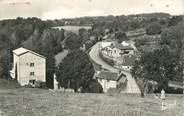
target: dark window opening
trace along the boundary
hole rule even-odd
[[[30,72],[30,76],[34,76],[34,72]]]
[[[35,80],[29,80],[30,85],[31,84],[35,84]]]
[[[30,63],[30,67],[34,67],[34,63]]]

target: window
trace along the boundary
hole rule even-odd
[[[116,53],[116,50],[114,50],[114,53]]]
[[[34,63],[30,63],[30,67],[34,67]]]
[[[34,76],[34,72],[30,72],[30,76]]]

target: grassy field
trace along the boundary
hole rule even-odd
[[[82,28],[87,30],[92,28],[90,27],[92,26],[78,26],[70,25],[72,26],[68,25],[66,26],[62,26],[54,27],[52,28],[64,29],[66,31],[70,31],[77,34],[80,32],[78,32],[80,28],[81,29]]]
[[[136,95],[120,94],[113,95],[105,94],[95,94],[65,93],[53,91],[30,88],[18,88],[16,89],[0,89],[0,112],[4,112],[7,116],[182,116],[182,110],[184,110],[183,105],[183,100],[184,100],[182,95],[166,95],[166,99],[167,103],[173,103],[176,99],[176,105],[166,110],[162,111],[161,108],[161,101],[156,98],[152,95],[142,98]]]

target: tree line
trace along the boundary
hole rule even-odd
[[[132,71],[132,75],[138,80],[140,86],[142,86],[142,93],[146,92],[150,93],[151,92],[158,92],[162,90],[160,89],[165,89],[167,93],[168,92],[172,92],[169,87],[168,84],[169,81],[176,81],[183,82],[183,70],[184,63],[183,54],[184,48],[183,50],[184,41],[183,36],[184,38],[184,22],[180,21],[174,25],[164,29],[161,34],[161,38],[160,39],[158,48],[150,52],[142,52],[139,60],[135,62],[135,64]],[[154,81],[157,83],[156,88],[152,86],[148,87],[149,81]]]

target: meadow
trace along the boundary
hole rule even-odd
[[[166,102],[172,104],[175,100],[177,104],[165,110],[161,110],[161,100],[157,98],[152,94],[148,95],[144,98],[141,98],[140,95],[126,94],[111,94],[105,93],[107,94],[73,93],[67,93],[56,91],[31,88],[16,88],[14,89],[0,89],[0,111],[4,113],[7,116],[113,116],[111,115],[118,116],[182,116],[183,111],[184,107],[183,106],[184,100],[183,95],[166,95]]]

